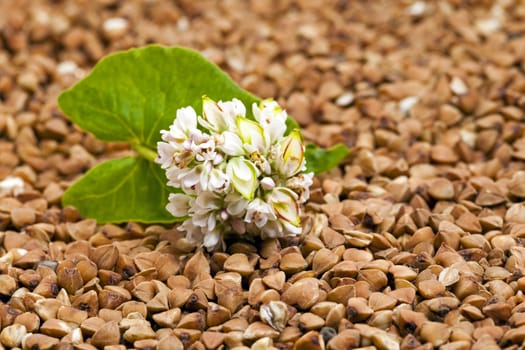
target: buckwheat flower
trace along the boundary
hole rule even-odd
[[[244,234],[246,231],[246,227],[245,223],[243,219],[249,202],[243,197],[236,192],[231,192],[226,195],[224,200],[225,204],[225,212],[228,216],[227,220],[231,225],[233,231],[239,234]]]
[[[284,234],[284,229],[282,223],[278,220],[268,221],[267,223],[261,230],[261,234],[262,238],[277,238],[282,237],[286,234]]]
[[[257,152],[261,154],[266,154],[267,150],[267,143],[264,134],[264,130],[260,124],[256,122],[243,117],[237,117],[236,123],[239,133],[239,135],[243,143],[246,150],[250,153]]]
[[[228,191],[230,184],[230,177],[220,170],[214,167],[209,174],[209,178],[207,184],[207,189],[216,193],[220,193]]]
[[[209,130],[216,133],[220,133],[229,129],[235,119],[228,113],[224,113],[219,104],[207,97],[203,97],[203,116],[198,118],[199,123],[204,127]]]
[[[211,250],[224,246],[224,236],[233,233],[241,235],[259,235],[264,238],[301,234],[301,206],[309,197],[313,174],[305,172],[305,150],[300,133],[296,129],[285,136],[287,113],[274,101],[266,100],[251,107],[255,120],[249,119],[244,105],[238,100],[216,102],[204,96],[201,117],[190,107],[177,110],[177,118],[167,131],[162,131],[162,141],[158,143],[158,155],[156,160],[166,172],[167,184],[178,189],[181,193],[170,194],[166,208],[173,215],[184,219],[177,229],[185,232],[188,240]]]
[[[210,250],[214,250],[220,245],[225,243],[222,240],[222,232],[218,229],[212,231],[208,231],[204,236],[203,241],[203,245],[206,249]]]
[[[268,221],[276,220],[276,215],[273,209],[270,205],[259,198],[256,198],[248,204],[246,214],[244,220],[246,222],[255,224],[259,229],[266,225]]]
[[[305,160],[304,155],[305,150],[300,133],[296,130],[294,130],[286,137],[281,140],[278,144],[277,152],[275,162],[278,172],[286,177],[290,177],[296,174],[303,169]]]
[[[203,230],[203,228],[195,225],[191,219],[187,219],[179,226],[179,230],[186,232],[186,239],[194,244],[201,244],[207,249],[211,251],[216,249],[224,243],[221,238],[222,234],[220,230],[216,229],[212,231]]]
[[[227,173],[231,180],[233,187],[246,199],[251,200],[254,195],[258,185],[257,176],[258,178],[257,170],[254,164],[248,160],[242,157],[237,157],[230,159],[227,165]]]
[[[167,185],[173,187],[177,188],[181,188],[182,186],[181,179],[184,177],[189,173],[195,170],[188,168],[180,168],[176,166],[172,166],[166,170],[166,176],[168,180]]]
[[[176,154],[179,150],[177,149],[176,145],[173,144],[168,142],[159,142],[158,147],[158,155],[156,161],[156,162],[160,164],[162,169],[166,169],[171,166],[173,165],[174,159]]]
[[[216,136],[216,140],[217,148],[223,152],[227,155],[232,156],[240,156],[244,154],[244,150],[242,141],[239,136],[235,133],[228,131],[226,131],[221,134]]]
[[[259,170],[264,174],[269,175],[271,175],[272,170],[271,165],[267,159],[267,158],[257,151],[252,151],[254,152],[249,153],[248,157],[257,168]]]
[[[188,195],[179,193],[170,193],[168,198],[169,202],[166,208],[173,216],[178,217],[182,217],[187,216],[190,208],[190,202],[193,198]]]
[[[191,107],[185,107],[180,109],[176,113],[176,118],[171,126],[170,125],[169,131],[163,130],[161,131],[162,139],[165,141],[172,141],[177,143],[181,143],[190,137],[190,133],[197,128],[197,116],[195,110]]]
[[[226,211],[230,216],[235,217],[242,217],[248,205],[248,201],[243,196],[236,192],[229,192],[225,197]]]
[[[286,130],[286,125],[287,113],[278,105],[276,101],[267,99],[262,101],[260,105],[254,104],[252,110],[256,121],[261,125],[265,132],[270,143],[274,142],[283,136]]]
[[[236,117],[240,116],[244,117],[246,114],[246,109],[244,105],[240,100],[234,98],[230,101],[219,101],[218,104],[223,113],[228,116],[230,121],[236,119]],[[230,130],[234,130],[234,122],[229,125]]]
[[[269,200],[271,205],[275,211],[277,215],[284,223],[288,223],[296,227],[300,226],[299,206],[297,202],[297,195],[291,190],[285,187],[278,187],[273,189],[270,195]]]
[[[261,187],[265,190],[272,190],[276,185],[274,180],[270,177],[265,177],[260,181]]]
[[[222,210],[221,198],[212,192],[207,191],[205,192],[201,192],[194,200],[190,202],[192,206],[189,211],[191,217],[190,219],[193,225],[200,227],[205,235],[212,232],[220,231],[219,227],[222,223],[220,214]]]
[[[301,234],[302,230],[301,226],[299,225],[295,225],[287,221],[283,220],[279,220],[283,227],[283,228],[282,234],[287,235],[297,235]]]
[[[175,168],[169,169],[167,173],[168,180],[168,185],[178,188],[182,189],[187,193],[193,193],[197,188],[201,181],[202,166],[197,166],[193,168],[189,168],[179,169]]]
[[[223,157],[215,151],[215,143],[214,139],[210,137],[210,135],[201,132],[200,130],[196,129],[191,132],[191,142],[189,142],[189,148],[195,155],[196,160],[200,162],[211,161],[216,164],[220,163]]]

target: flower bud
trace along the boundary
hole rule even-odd
[[[235,189],[245,198],[249,200],[253,199],[255,191],[258,185],[257,176],[257,171],[253,163],[241,157],[237,157],[231,159],[228,163],[226,169],[227,173],[231,180],[231,182]]]
[[[275,183],[273,179],[269,177],[265,177],[259,182],[261,183],[261,187],[265,190],[271,190],[275,187]]]
[[[276,187],[272,192],[269,199],[272,206],[279,218],[286,222],[291,224],[296,227],[300,225],[299,206],[297,202],[297,196],[294,192],[287,188],[283,187]]]
[[[250,150],[251,152],[253,147],[253,149],[258,151],[261,153],[265,153],[266,149],[266,142],[263,128],[258,123],[243,117],[237,117],[237,126],[240,137],[244,144],[252,146]]]
[[[301,136],[298,130],[294,130],[278,144],[278,152],[275,163],[279,173],[287,177],[295,176],[304,166],[304,153],[305,151]]]

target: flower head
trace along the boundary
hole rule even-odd
[[[210,250],[222,246],[225,233],[260,235],[264,237],[278,237],[301,234],[300,224],[301,206],[309,197],[309,188],[312,183],[312,173],[304,173],[305,168],[304,147],[299,131],[295,130],[285,136],[287,115],[275,101],[265,100],[252,106],[254,120],[247,117],[245,106],[238,100],[216,102],[204,96],[202,116],[198,116],[191,106],[177,110],[177,117],[169,129],[161,132],[162,141],[158,143],[158,156],[156,160],[166,172],[168,185],[178,189],[180,193],[170,193],[167,209],[173,216],[186,218],[178,229],[186,232],[187,239]]]

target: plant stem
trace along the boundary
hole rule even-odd
[[[152,162],[153,162],[156,157],[157,157],[157,153],[153,150],[143,145],[137,143],[133,143],[135,144],[132,144],[132,149],[140,156]]]

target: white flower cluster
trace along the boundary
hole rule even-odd
[[[167,210],[176,217],[188,217],[178,228],[186,232],[188,240],[212,250],[223,243],[223,235],[229,232],[248,233],[265,237],[279,237],[301,233],[300,216],[300,205],[309,198],[309,188],[312,183],[313,173],[305,173],[304,147],[300,133],[296,130],[285,136],[287,113],[274,101],[266,100],[252,106],[255,121],[246,118],[246,109],[242,102],[236,99],[218,103],[204,96],[202,116],[198,116],[192,107],[181,108],[177,111],[175,120],[168,130],[161,131],[163,141],[158,143],[158,156],[156,160],[166,171],[168,185],[180,189],[182,193],[170,193]]]

